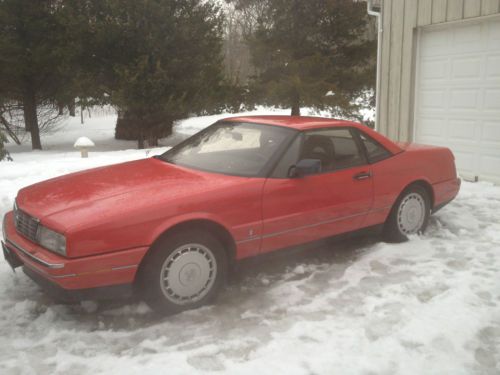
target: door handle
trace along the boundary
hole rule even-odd
[[[371,172],[367,172],[363,171],[363,172],[358,173],[353,176],[353,179],[359,180],[363,180],[366,179],[371,178],[372,175]]]

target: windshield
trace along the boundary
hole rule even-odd
[[[218,122],[176,146],[162,155],[161,159],[171,163],[183,166],[212,172],[232,175],[253,177],[262,176],[268,167],[281,152],[296,131],[285,127],[248,123],[226,122]]]

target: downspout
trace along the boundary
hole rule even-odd
[[[377,17],[377,26],[378,30],[377,37],[377,59],[376,82],[376,104],[375,129],[378,130],[380,115],[380,110],[379,112],[380,104],[380,87],[381,65],[381,49],[382,31],[383,33],[381,18],[381,14],[380,9],[376,11],[373,4],[373,0],[367,0],[367,12],[369,15]]]

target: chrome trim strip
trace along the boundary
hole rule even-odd
[[[272,233],[262,236],[263,239],[273,237],[291,232],[299,230],[307,229],[326,224],[328,224],[332,223],[346,219],[348,219],[367,214],[367,212],[362,212],[364,213],[353,214],[355,215],[350,215],[338,218],[327,220],[320,222],[308,225],[277,232]]]
[[[75,277],[79,275],[76,274],[68,274],[64,275],[49,275],[50,278],[59,279],[64,278]]]
[[[138,267],[137,263],[136,265],[132,265],[122,266],[112,267],[111,270],[114,271],[127,269],[136,268]]]
[[[95,271],[87,272],[83,274],[74,274],[76,273],[61,275],[44,274],[46,275],[50,278],[55,279],[60,279],[72,277],[77,277],[84,276],[89,274],[96,273],[104,271],[105,270],[99,270]],[[114,271],[126,269],[136,268],[139,266],[137,265],[129,265],[125,266],[112,267],[110,271]]]
[[[312,228],[321,225],[332,223],[343,220],[359,216],[386,210],[391,208],[393,206],[388,206],[369,211],[352,215],[345,216],[316,223],[304,226],[294,228],[282,231],[270,233],[262,236],[257,236],[252,238],[236,241],[236,244],[246,243],[252,241],[259,239],[264,239],[277,236],[288,233],[300,230]]]
[[[240,244],[253,241],[262,239],[262,236],[254,236],[254,237],[242,240],[236,241],[236,244]]]
[[[49,268],[54,269],[59,269],[64,268],[65,265],[61,263],[49,263],[41,259],[30,253],[19,245],[15,243],[11,240],[10,239],[6,239],[6,243],[9,244],[16,249],[35,262]]]

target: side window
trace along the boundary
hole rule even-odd
[[[300,159],[320,159],[322,166],[322,172],[325,172],[349,168],[356,166],[362,165],[366,163],[364,156],[360,150],[357,143],[349,129],[342,128],[330,129],[307,132],[304,141],[301,154]]]
[[[295,165],[299,159],[300,150],[302,141],[302,135],[298,135],[283,155],[278,163],[275,168],[271,176],[271,177],[276,178],[288,178],[288,172],[291,166]]]
[[[368,159],[370,163],[374,163],[385,159],[391,156],[392,154],[376,141],[362,132],[363,131],[359,131],[360,138],[363,143],[366,150]]]

